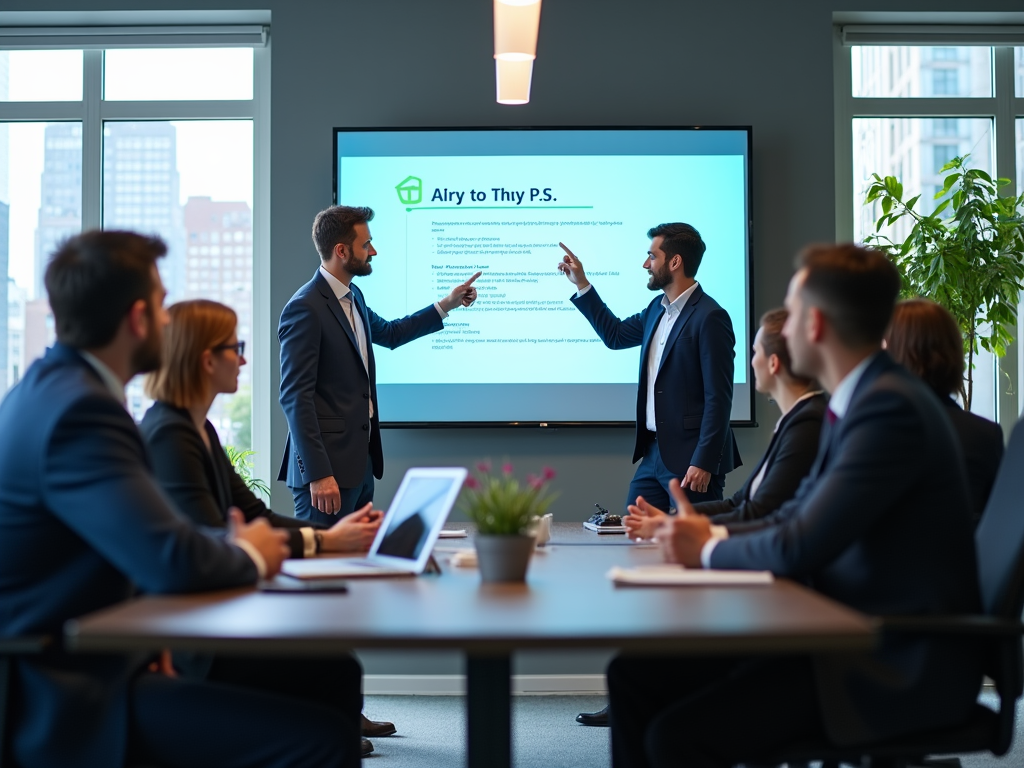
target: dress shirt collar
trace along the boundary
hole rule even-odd
[[[665,294],[662,295],[661,304],[666,314],[678,314],[685,306],[689,298],[700,284],[695,282],[691,287],[687,289],[674,300],[670,302]]]
[[[351,292],[351,288],[345,284],[327,270],[321,264],[319,271],[328,283],[338,300],[342,299]]]
[[[101,378],[104,384],[115,398],[124,405],[126,401],[124,384],[119,378],[109,367],[94,355],[84,350],[78,350],[82,357],[85,359]]]
[[[865,370],[876,357],[878,352],[867,357],[863,360],[843,378],[832,393],[829,402],[829,407],[837,418],[844,418],[858,383]]]

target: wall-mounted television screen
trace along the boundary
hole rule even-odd
[[[617,352],[606,348],[570,301],[575,289],[557,269],[563,241],[580,259],[592,284],[613,312],[624,318],[641,311],[654,298],[643,265],[650,242],[646,231],[660,223],[680,221],[694,225],[708,246],[696,279],[730,314],[736,336],[733,423],[753,421],[753,396],[750,369],[750,128],[521,129],[335,129],[335,203],[370,206],[376,214],[370,226],[375,250],[371,275],[357,279],[373,311],[387,319],[396,319],[430,304],[479,270],[477,302],[451,312],[443,330],[394,350],[375,347],[379,411],[385,426],[504,424],[603,424],[635,422],[640,347]]]

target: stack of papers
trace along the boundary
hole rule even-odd
[[[774,582],[773,574],[768,571],[748,571],[689,569],[679,565],[664,564],[630,568],[612,567],[606,576],[617,585],[630,586],[731,586],[768,585]]]

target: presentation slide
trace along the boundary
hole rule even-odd
[[[610,351],[570,301],[576,290],[557,269],[563,242],[582,262],[589,280],[612,311],[623,319],[641,311],[662,292],[650,292],[644,263],[650,242],[646,231],[660,223],[682,221],[695,226],[708,246],[696,279],[729,313],[736,336],[733,421],[751,421],[749,302],[748,130],[474,130],[336,131],[336,202],[371,207],[376,214],[369,226],[376,251],[370,276],[356,278],[371,308],[384,319],[397,319],[431,304],[477,272],[478,299],[471,307],[453,310],[443,330],[394,350],[375,347],[379,412],[384,423],[565,423],[634,421],[641,348]]]

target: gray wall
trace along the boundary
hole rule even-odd
[[[710,3],[640,0],[549,0],[544,5],[531,104],[505,108],[494,103],[490,0],[461,0],[427,3],[417,0],[255,0],[272,14],[272,285],[270,318],[273,323],[293,291],[310,277],[317,263],[308,233],[313,215],[331,202],[331,129],[336,126],[667,125],[753,125],[754,316],[781,303],[794,252],[806,242],[834,238],[834,165],[832,35],[833,11],[919,11],[934,19],[939,11],[1019,11],[1019,0],[901,0],[894,3],[830,0],[720,0]],[[483,456],[508,457],[527,470],[550,464],[560,472],[555,487],[563,494],[552,509],[558,520],[582,519],[596,500],[611,506],[622,499],[630,476],[631,431],[623,429],[491,430],[394,430],[383,434],[388,467],[377,497],[389,500],[405,468],[417,464],[465,464]],[[150,4],[141,0],[4,0],[4,11],[144,10]],[[763,452],[778,413],[760,395],[755,409],[761,427],[738,431],[739,446],[748,468]],[[457,668],[450,656],[417,663],[409,656],[401,668],[380,657],[369,659],[367,671],[443,671]],[[523,671],[585,671],[553,656],[532,661]],[[276,406],[272,413],[273,453],[280,457],[286,434],[286,422]],[[166,10],[206,10],[209,0],[161,0]],[[283,510],[291,500],[287,488],[274,486],[275,506]],[[368,297],[388,289],[369,278],[361,284]],[[253,5],[236,0],[219,0],[219,9],[247,9]],[[743,468],[730,476],[730,489],[746,478]],[[638,231],[636,257],[641,260],[646,243]]]

